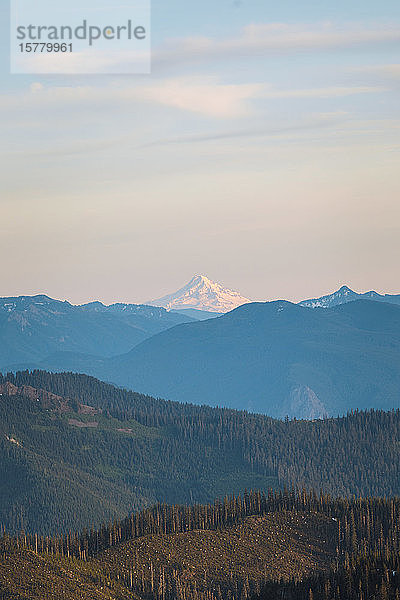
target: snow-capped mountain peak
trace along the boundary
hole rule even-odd
[[[306,307],[313,308],[330,308],[353,301],[363,299],[400,304],[400,295],[390,295],[388,294],[382,295],[373,290],[363,293],[359,293],[354,291],[344,284],[340,289],[333,293],[317,298],[302,301],[299,304]]]
[[[187,284],[176,292],[147,303],[154,306],[161,306],[168,310],[193,309],[211,312],[217,312],[224,313],[234,309],[243,304],[251,302],[248,298],[243,297],[240,293],[226,288],[203,275],[195,275]]]

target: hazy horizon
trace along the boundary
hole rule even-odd
[[[74,305],[79,305],[89,303],[95,301],[99,301],[107,305],[115,303],[145,304],[170,293],[173,293],[188,283],[191,277],[185,282],[173,289],[165,290],[157,296],[137,300],[133,298],[128,299],[110,295],[110,299],[98,297],[83,298],[79,299],[71,297],[60,297],[51,293],[42,290],[36,291],[32,291],[28,293],[24,292],[12,294],[5,294],[1,293],[0,297],[11,297],[28,296],[45,295],[56,300],[67,301]],[[237,291],[248,297],[252,302],[257,302],[285,300],[296,303],[304,300],[321,297],[333,293],[346,284],[349,288],[358,293],[363,293],[371,291],[375,291],[383,295],[388,294],[400,295],[400,290],[381,290],[371,287],[364,289],[357,289],[347,283],[341,283],[329,290],[322,290],[316,294],[291,297],[276,296],[255,298],[246,295],[242,290],[237,287],[224,285],[222,281],[215,281],[225,287],[234,291]],[[118,291],[113,290],[116,294]]]
[[[144,302],[180,288],[198,272],[254,300],[283,298],[296,301],[332,292],[344,284],[358,291],[399,293],[398,264],[400,253],[399,107],[400,73],[398,46],[400,38],[400,5],[393,0],[344,3],[323,6],[312,1],[299,4],[291,0],[276,4],[252,0],[191,5],[173,0],[167,5],[153,0],[153,69],[151,75],[97,76],[20,76],[8,74],[8,15],[5,3],[0,7],[2,41],[0,83],[1,171],[1,249],[3,260],[0,296],[41,293],[78,303],[99,300],[106,302]]]

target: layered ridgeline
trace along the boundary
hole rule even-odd
[[[45,295],[10,297],[0,298],[0,368],[16,365],[39,365],[41,361],[49,361],[58,360],[57,354],[62,353],[63,367],[74,367],[74,361],[80,358],[86,362],[127,352],[139,343],[153,335],[178,324],[209,318],[216,316],[249,301],[238,293],[227,289],[203,276],[195,276],[184,288],[164,299],[144,305],[121,303],[106,305],[98,301],[77,306],[65,301],[58,301]]]
[[[55,371],[83,372],[139,392],[178,401],[248,410],[278,417],[316,418],[343,414],[352,409],[389,409],[400,406],[400,305],[368,300],[347,301],[347,287],[313,309],[283,301],[264,303],[247,303],[217,318],[196,321],[189,315],[197,314],[199,319],[217,314],[186,308],[185,314],[154,307],[119,304],[110,306],[95,303],[78,307],[44,297],[5,299],[0,303],[0,367],[7,370],[37,368]],[[195,283],[184,293],[182,302],[197,302],[203,293],[213,302],[214,287],[206,287],[202,278],[199,295]],[[346,303],[322,309],[342,301]],[[223,301],[215,291],[217,301]]]
[[[0,592],[2,600],[55,600],[61,598],[68,600],[246,600],[252,598],[256,600],[398,600],[400,588],[400,500],[367,499],[354,500],[337,499],[303,492],[277,493],[251,492],[203,506],[159,505],[103,527],[80,534],[69,533],[61,537],[44,537],[22,533],[16,538],[10,538],[7,534],[0,538]]]
[[[101,357],[108,357],[128,351],[138,343],[151,336],[177,324],[194,320],[191,316],[167,311],[162,308],[120,303],[107,306],[99,302],[78,306],[52,299],[43,295],[38,296],[24,296],[0,299],[0,367],[21,363],[35,365],[57,352],[85,354]],[[64,355],[64,360],[68,361],[68,355]]]
[[[388,496],[400,494],[400,412],[353,413],[343,418],[320,421],[277,421],[267,417],[224,409],[186,405],[158,400],[123,390],[82,375],[25,372],[2,377],[0,383],[0,520],[10,532],[26,531],[42,533],[76,530],[123,516],[133,510],[159,502],[193,504],[249,489],[305,487],[337,495]]]
[[[366,292],[356,292],[347,286],[345,285],[338,290],[330,294],[325,295],[318,298],[304,300],[299,303],[302,306],[313,308],[329,308],[358,300],[369,300],[379,302],[391,303],[400,305],[400,294],[381,294],[373,290]]]
[[[156,335],[140,344],[127,354],[104,361],[101,365],[94,365],[91,373],[101,378],[151,395],[179,401],[249,410],[277,417],[313,418],[344,413],[349,410],[376,408],[387,410],[400,405],[400,306],[363,300],[349,303],[329,309],[310,309],[283,301],[247,304],[216,319],[180,325]]]

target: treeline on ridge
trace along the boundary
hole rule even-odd
[[[158,502],[173,504],[207,503],[213,499],[248,489],[291,488],[320,490],[336,496],[393,496],[400,493],[400,411],[354,412],[343,417],[312,421],[281,421],[245,412],[168,402],[120,389],[87,376],[69,373],[55,374],[39,371],[0,375],[0,385],[30,386],[37,390],[46,390],[67,400],[70,410],[76,410],[79,403],[101,410],[99,428],[80,428],[69,425],[67,420],[23,396],[2,397],[0,404],[1,417],[0,448],[2,455],[2,477],[8,481],[10,492],[4,487],[0,497],[0,519],[10,532],[23,530],[41,533],[72,530],[93,526]],[[20,446],[7,439],[12,433],[23,441]]]
[[[0,545],[0,561],[8,561],[22,552],[31,552],[38,556],[51,556],[71,568],[77,568],[84,563],[86,571],[96,586],[112,585],[117,582],[127,593],[119,598],[139,598],[145,600],[245,600],[252,598],[277,600],[282,598],[288,600],[397,600],[400,588],[400,498],[356,499],[332,498],[321,493],[287,490],[267,493],[256,491],[218,501],[211,505],[179,506],[158,505],[135,514],[126,519],[112,523],[97,530],[54,537],[21,534],[15,539],[3,533]],[[252,516],[264,517],[272,513],[284,532],[286,523],[295,515],[319,515],[325,517],[325,525],[320,533],[333,550],[331,567],[303,579],[298,572],[289,577],[271,579],[267,570],[262,578],[252,579],[248,576],[239,576],[235,566],[216,587],[204,586],[200,580],[182,578],[179,561],[172,566],[165,564],[155,567],[156,556],[149,555],[145,566],[128,553],[130,543],[145,536],[172,536],[193,531],[215,530],[217,535],[229,530],[232,525]],[[246,560],[238,547],[236,561]]]

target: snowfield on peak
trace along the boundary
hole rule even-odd
[[[191,309],[223,313],[228,312],[244,304],[252,302],[247,298],[243,297],[240,293],[226,288],[202,275],[195,275],[186,285],[174,293],[165,296],[147,303],[148,305],[164,307],[168,310]]]
[[[400,295],[380,294],[373,290],[363,293],[359,293],[352,290],[348,286],[344,285],[340,289],[333,293],[317,298],[301,301],[299,305],[310,308],[330,308],[350,302],[363,299],[396,304],[400,304]]]

